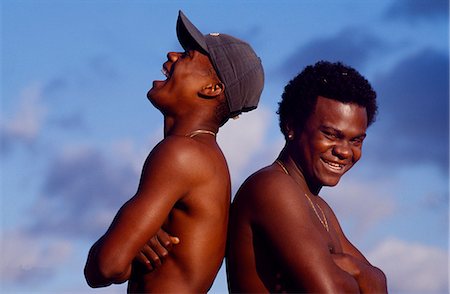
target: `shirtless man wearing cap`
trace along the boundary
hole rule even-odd
[[[85,267],[85,277],[90,287],[101,287],[128,281],[128,292],[147,292],[206,293],[211,286],[224,258],[230,198],[230,178],[226,161],[216,141],[216,134],[221,126],[231,117],[256,108],[263,88],[264,76],[260,60],[248,44],[231,36],[223,34],[203,35],[180,10],[177,23],[177,35],[185,53],[169,52],[162,69],[167,80],[154,82],[147,95],[150,101],[164,115],[164,138],[150,153],[144,165],[137,193],[120,209],[106,233],[91,247]],[[141,262],[148,243],[161,229],[180,239],[180,243],[172,248],[171,252],[156,270],[149,271]]]

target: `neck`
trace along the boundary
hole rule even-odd
[[[282,161],[287,169],[288,169],[289,173],[293,178],[296,182],[307,187],[310,192],[314,195],[318,195],[323,185],[314,184],[312,180],[308,179],[307,175],[303,170],[300,160],[295,156],[296,152],[292,153],[286,144],[278,157],[278,159]]]
[[[184,136],[190,134],[195,131],[199,130],[203,130],[211,132],[216,133],[218,132],[219,126],[215,123],[193,117],[189,119],[176,119],[169,117],[164,117],[164,137],[172,135],[180,135]]]

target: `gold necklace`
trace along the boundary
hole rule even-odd
[[[320,206],[319,204],[316,204],[319,209],[320,209],[323,219],[320,216],[317,210],[316,209],[314,204],[309,196],[306,193],[304,194],[309,201],[310,204],[317,217],[328,233],[329,231],[329,227],[326,216],[325,216],[324,212]],[[281,167],[286,174],[290,176],[290,175],[287,169],[281,161],[277,159],[275,162]]]
[[[208,130],[199,129],[194,131],[193,131],[190,133],[185,135],[187,136],[191,138],[192,138],[199,134],[209,134],[215,137],[216,135],[217,134],[213,132]]]

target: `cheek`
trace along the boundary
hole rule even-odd
[[[362,155],[362,151],[361,148],[353,148],[353,162],[356,163],[360,159]]]
[[[311,145],[312,149],[316,151],[316,153],[320,154],[324,153],[331,152],[333,148],[333,142],[330,141],[323,138],[316,138]]]

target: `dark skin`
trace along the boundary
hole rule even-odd
[[[134,260],[134,264],[139,267],[143,270],[152,271],[160,267],[168,255],[174,245],[179,244],[180,241],[178,237],[171,236],[166,232],[162,229],[160,229],[157,234],[148,241],[143,247]]]
[[[197,130],[207,130],[217,133],[219,125],[215,112],[220,102],[224,104],[223,85],[218,79],[207,56],[194,50],[182,53],[170,52],[163,66],[167,79],[163,81],[154,81],[148,97],[153,105],[161,111],[164,116],[164,138],[150,153],[144,165],[140,183],[136,194],[120,209],[108,230],[91,248],[85,268],[86,280],[91,287],[100,287],[129,280],[128,288],[130,292],[151,293],[155,292],[206,293],[212,284],[224,257],[230,198],[230,183],[228,167],[214,136],[210,134],[200,133],[192,137],[188,135]],[[161,252],[170,248],[171,239],[161,229],[173,236],[177,236],[182,242],[171,249],[170,255]],[[152,254],[165,258],[163,263],[157,258]],[[158,248],[161,244],[167,248]]]
[[[371,265],[361,253],[345,236],[333,211],[318,194],[323,186],[335,186],[343,175],[360,159],[362,144],[366,135],[367,123],[367,116],[365,108],[352,104],[345,104],[319,95],[315,109],[302,131],[297,131],[291,126],[287,126],[289,138],[278,159],[282,164],[275,163],[260,170],[248,178],[237,193],[231,208],[227,257],[227,272],[230,291],[234,293],[304,292],[311,293],[387,293],[386,278],[381,270]]]

